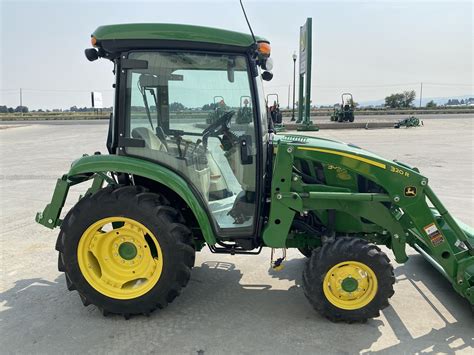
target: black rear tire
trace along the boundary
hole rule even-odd
[[[77,290],[85,306],[92,304],[97,306],[104,315],[111,314],[120,314],[127,318],[132,315],[141,314],[148,315],[157,308],[164,308],[180,294],[181,290],[189,281],[191,269],[194,265],[195,253],[191,231],[184,224],[184,220],[178,211],[168,205],[168,201],[158,194],[147,192],[144,188],[133,186],[125,186],[117,188],[107,187],[92,195],[85,195],[69,212],[62,223],[56,246],[59,253],[58,269],[65,273],[66,281],[69,291]],[[92,286],[81,272],[78,261],[78,248],[79,242],[85,231],[95,222],[112,216],[119,216],[134,220],[140,223],[150,230],[157,240],[162,252],[163,264],[161,274],[158,280],[150,290],[139,297],[128,299],[121,299],[109,297]]]
[[[341,237],[332,242],[325,244],[318,250],[312,254],[306,265],[303,275],[303,287],[305,295],[315,310],[325,317],[332,321],[342,321],[350,323],[357,322],[365,322],[367,319],[379,316],[379,311],[389,306],[389,298],[394,294],[393,285],[395,281],[394,273],[388,257],[377,246],[359,238]],[[350,261],[360,263],[372,270],[375,275],[377,284],[376,293],[369,303],[357,309],[344,309],[339,307],[327,297],[323,286],[327,273],[339,264]]]

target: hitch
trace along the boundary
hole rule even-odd
[[[87,190],[86,194],[95,192],[102,188],[103,183],[108,177],[102,173],[97,173],[74,181],[70,179],[71,177],[65,174],[60,178],[57,181],[53,195],[50,203],[46,205],[43,211],[37,213],[35,218],[36,222],[48,228],[53,229],[61,225],[62,221],[60,215],[68,194],[70,187],[93,178],[92,186]]]
[[[69,190],[70,184],[68,181],[68,177],[65,173],[61,178],[57,180],[56,186],[53,194],[51,202],[46,206],[43,212],[38,212],[35,218],[36,222],[48,228],[53,229],[61,224],[62,221],[59,217],[67,196]]]

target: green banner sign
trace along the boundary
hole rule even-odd
[[[310,116],[311,102],[311,81],[312,37],[312,18],[307,18],[306,23],[300,27],[300,46],[299,77],[299,91],[298,114],[298,121],[296,121],[302,125],[297,130],[318,130],[318,128],[312,124]]]

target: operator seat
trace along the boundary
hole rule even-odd
[[[196,186],[203,196],[207,199],[209,198],[210,178],[210,171],[209,167],[205,166],[198,169],[195,164],[189,165],[186,160],[177,158],[177,152],[173,152],[173,147],[169,150],[160,138],[150,129],[145,127],[137,127],[132,130],[131,134],[132,138],[141,139],[145,140],[145,147],[128,147],[126,151],[131,155],[145,158],[158,163],[170,168],[175,171],[182,173],[191,181],[192,185]]]
[[[137,127],[132,130],[131,134],[132,138],[143,139],[145,143],[146,148],[151,149],[156,151],[160,151],[167,152],[168,150],[165,143],[159,138],[155,135],[151,129],[144,127]]]

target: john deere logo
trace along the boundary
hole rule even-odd
[[[417,193],[416,187],[412,186],[408,186],[404,188],[404,193],[406,197],[414,197],[418,194]]]

